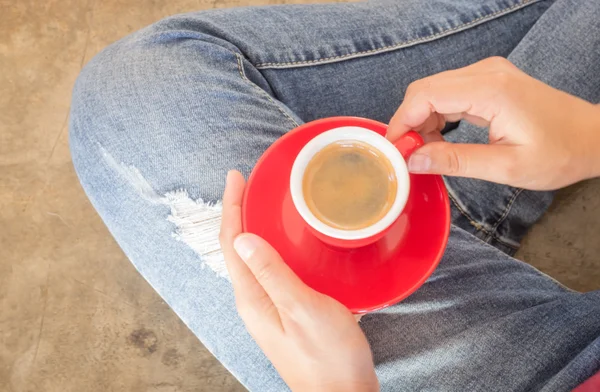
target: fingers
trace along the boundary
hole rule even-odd
[[[409,160],[409,170],[414,173],[427,173],[469,177],[504,183],[513,182],[518,175],[515,170],[518,146],[493,144],[489,145],[455,145],[443,142],[440,132],[445,121],[455,121],[464,119],[478,126],[492,127],[496,124],[501,124],[501,107],[505,109],[510,106],[512,92],[520,71],[506,59],[498,58],[490,58],[460,69],[445,72],[422,79],[413,83],[408,87],[402,104],[391,120],[387,132],[387,138],[393,141],[409,130],[414,129],[422,135],[427,144],[415,152]]]
[[[488,80],[482,75],[465,76],[451,79],[441,78],[436,75],[427,80],[415,82],[417,86],[408,91],[402,104],[390,122],[388,133],[390,139],[396,138],[411,129],[415,129],[426,123],[433,113],[449,115],[454,121],[467,115],[481,119],[488,123],[492,121],[498,111],[498,100],[493,98],[499,93],[496,87],[497,81]]]
[[[220,236],[220,241],[225,261],[235,293],[238,310],[243,320],[248,324],[249,330],[251,330],[253,321],[260,318],[276,327],[281,325],[278,314],[271,300],[245,263],[239,257],[233,246],[235,238],[242,232],[241,217],[241,206],[245,183],[243,176],[238,171],[229,171],[227,178],[227,182],[223,198],[223,209]]]
[[[240,235],[235,239],[234,246],[236,251],[252,272],[257,281],[261,285],[278,309],[289,312],[298,304],[302,304],[311,291],[295,274],[281,258],[277,251],[261,238],[253,234],[246,233]]]
[[[413,129],[420,133],[424,138],[429,137],[426,135],[432,135],[439,134],[444,127],[446,122],[444,116],[438,113],[432,113],[424,122],[424,123]]]
[[[468,177],[503,183],[509,183],[514,180],[515,172],[512,168],[516,167],[518,146],[502,145],[458,144],[443,142],[436,142],[424,145],[410,157],[408,164],[409,171],[416,173],[438,174],[452,176]]]
[[[436,113],[445,116],[453,121],[464,118],[479,125],[491,123],[494,118],[499,111],[500,103],[500,97],[509,89],[507,75],[518,70],[508,60],[499,58],[490,58],[461,69],[443,72],[414,82],[408,87],[402,104],[391,120],[388,128],[387,137],[393,141],[406,132],[412,129],[425,133],[432,132],[435,128],[439,128],[439,119],[432,119]]]

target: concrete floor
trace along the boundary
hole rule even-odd
[[[88,202],[79,185],[70,161],[67,140],[67,116],[73,83],[82,66],[104,46],[133,31],[170,14],[210,8],[293,1],[246,0],[180,0],[171,2],[120,0],[80,0],[44,1],[0,2],[0,193],[0,391],[49,391],[235,391],[243,389],[195,338],[130,265]],[[576,290],[600,289],[600,180],[581,184],[563,191],[547,216],[531,232],[518,256]]]

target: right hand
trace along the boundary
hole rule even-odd
[[[427,144],[412,154],[408,164],[410,172],[469,177],[535,190],[556,189],[582,180],[600,175],[600,107],[551,87],[527,75],[504,58],[489,58],[464,68],[444,72],[416,81],[408,87],[402,104],[390,122],[387,136],[392,142],[409,130],[414,129],[422,135]],[[446,121],[457,121],[461,119],[489,128],[489,145],[455,144],[445,142],[440,132]]]

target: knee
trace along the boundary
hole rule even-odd
[[[74,149],[82,143],[89,143],[91,138],[102,139],[118,137],[152,123],[153,117],[167,119],[172,114],[173,104],[183,99],[206,100],[211,92],[225,87],[223,81],[238,71],[236,52],[229,44],[219,39],[200,23],[195,26],[196,30],[184,29],[185,19],[169,18],[143,29],[107,47],[93,58],[83,69],[77,79],[73,91],[70,118],[70,134]],[[194,96],[183,96],[193,92]]]
[[[124,119],[123,112],[131,107],[131,97],[138,93],[143,84],[141,80],[148,74],[147,65],[133,53],[140,51],[126,39],[113,44],[102,51],[86,64],[80,73],[73,88],[69,122],[70,144],[72,152],[85,148],[106,138],[116,137],[124,128],[119,122],[119,118]]]
[[[200,185],[194,185],[189,194],[209,200],[217,200],[219,187],[213,184],[220,184],[224,175],[223,170],[214,167],[214,161],[225,161],[223,149],[217,150],[214,145],[227,146],[229,134],[217,130],[230,128],[226,121],[234,107],[230,103],[231,97],[243,90],[252,92],[252,88],[240,76],[237,54],[216,40],[215,36],[198,30],[183,29],[172,20],[166,20],[136,33],[106,48],[92,59],[81,72],[74,86],[70,116],[69,133],[71,153],[74,165],[82,182],[106,165],[107,156],[117,163],[139,168],[146,167],[145,176],[161,194],[187,184],[210,184],[210,192],[200,189]],[[180,166],[187,162],[196,162],[203,170],[189,170]],[[170,170],[149,170],[150,166],[166,168]],[[215,143],[216,136],[222,138],[222,142]],[[179,173],[175,179],[172,173]]]
[[[150,124],[158,115],[157,111],[167,110],[166,96],[178,87],[174,81],[179,77],[181,52],[179,43],[166,40],[156,42],[170,32],[159,22],[110,45],[92,58],[81,71],[73,88],[69,128],[71,149],[74,155],[80,149],[85,150],[94,145],[100,144],[109,146],[116,143],[116,139],[121,139],[121,143],[127,139],[139,138],[140,131],[154,129]]]

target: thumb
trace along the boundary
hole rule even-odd
[[[245,262],[260,285],[261,285],[276,307],[291,310],[293,306],[303,302],[303,297],[312,290],[303,283],[282,259],[276,250],[263,239],[253,234],[247,233],[238,235],[234,241],[233,245],[240,258]]]
[[[416,151],[410,157],[408,163],[408,170],[413,173],[436,174],[451,176],[467,177],[502,183],[511,183],[516,154],[515,146],[505,145],[463,144],[457,144],[446,142],[433,142],[427,144]]]

